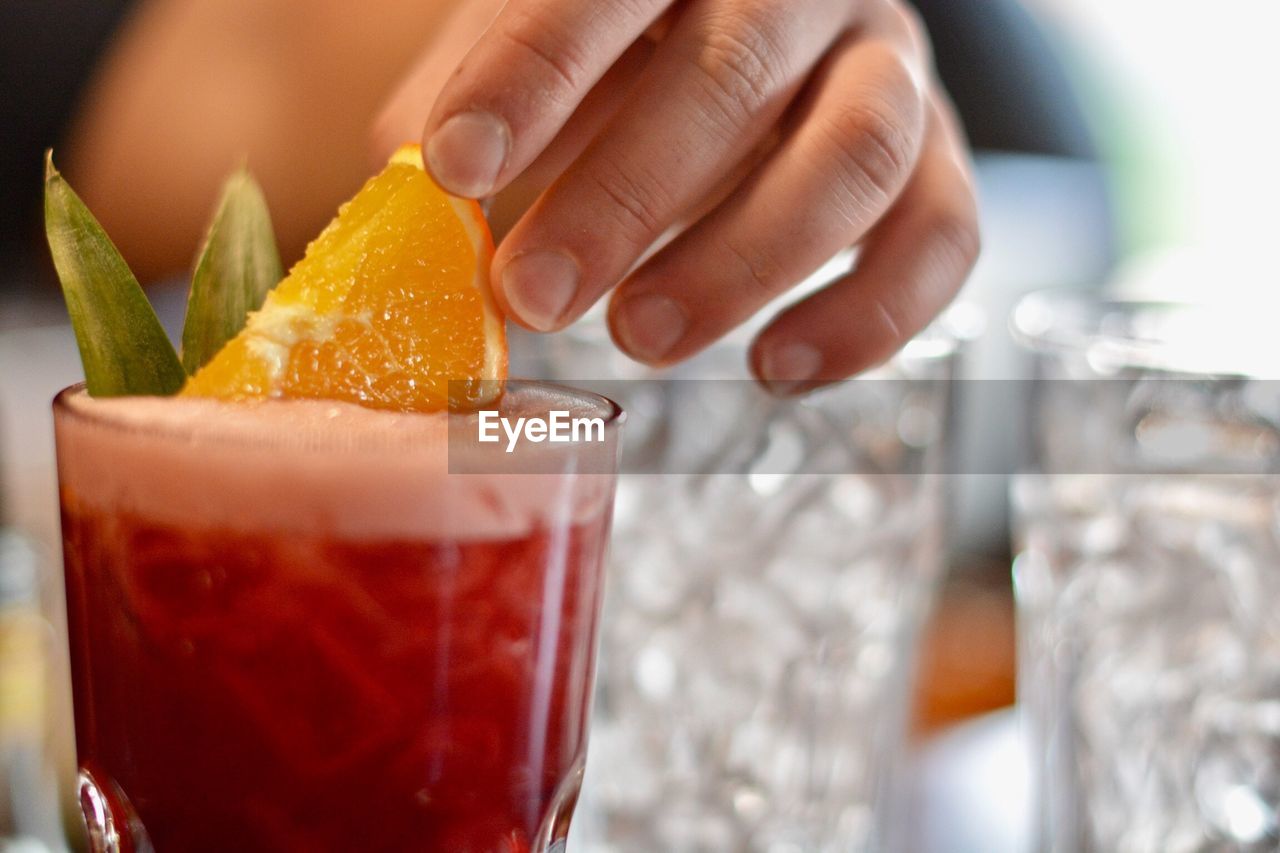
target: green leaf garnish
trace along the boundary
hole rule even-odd
[[[258,185],[244,169],[240,169],[227,180],[214,218],[194,270],[182,339],[182,362],[188,374],[194,374],[244,327],[248,313],[260,307],[268,291],[282,279],[283,271],[266,202]]]
[[[179,391],[187,379],[176,353],[140,285],[96,219],[54,167],[51,150],[46,152],[44,203],[46,234],[79,348],[89,394],[96,397],[132,395],[172,395]]]

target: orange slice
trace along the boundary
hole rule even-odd
[[[279,397],[345,400],[370,407],[408,411],[431,411],[451,406],[473,407],[496,396],[501,380],[506,376],[507,354],[503,321],[493,302],[487,278],[494,245],[478,203],[449,196],[425,173],[419,146],[403,146],[382,173],[369,180],[308,247],[304,257],[269,294],[260,310],[249,315],[245,328],[187,382],[182,394],[233,399]]]

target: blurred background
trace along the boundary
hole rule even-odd
[[[80,379],[79,361],[42,240],[40,210],[42,150],[55,145],[60,165],[118,243],[171,328],[181,317],[185,275],[223,175],[244,158],[264,185],[287,257],[292,256],[367,175],[369,142],[380,106],[414,58],[447,28],[450,3],[378,0],[360,6],[287,2],[160,0],[139,3],[44,1],[0,6],[0,485],[0,835],[11,850],[61,849],[58,784],[65,802],[73,764],[62,632],[61,587],[49,400],[57,389]],[[966,375],[984,378],[1020,378],[1026,370],[1005,328],[1008,311],[1021,294],[1048,287],[1109,288],[1128,294],[1256,306],[1260,312],[1280,308],[1280,276],[1273,261],[1280,181],[1280,114],[1274,89],[1280,78],[1280,4],[1258,0],[1194,4],[1131,0],[920,0],[944,77],[974,143],[983,207],[984,255],[962,299],[986,318],[967,355]],[[1005,483],[998,477],[952,477],[948,581],[930,626],[920,668],[916,724],[920,849],[1015,851],[1023,842],[1020,757],[1008,707],[1014,700],[1014,638]],[[997,400],[961,399],[955,451],[987,458],[1007,451],[1012,429]]]

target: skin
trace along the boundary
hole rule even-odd
[[[418,0],[377,0],[378,15],[352,14],[351,4],[295,0],[142,0],[134,8],[101,63],[66,139],[55,151],[55,159],[144,282],[188,273],[225,176],[245,162],[265,189],[285,261],[297,260],[305,246],[370,174],[369,130],[384,102],[424,47],[430,50],[451,10],[447,3]]]
[[[978,255],[977,215],[967,149],[948,102],[934,79],[926,33],[898,0],[468,0],[427,13],[370,16],[387,39],[359,52],[345,41],[362,37],[337,10],[292,0],[310,27],[282,14],[277,38],[264,37],[285,84],[273,96],[284,113],[257,104],[264,125],[295,124],[288,109],[307,113],[306,132],[262,129],[250,142],[273,136],[263,179],[279,222],[312,224],[310,213],[338,184],[355,183],[350,124],[364,122],[375,163],[404,140],[421,138],[434,178],[456,194],[488,199],[500,243],[492,271],[497,299],[513,320],[536,331],[560,330],[605,297],[613,337],[627,354],[653,366],[675,363],[706,347],[848,247],[859,248],[855,269],[783,311],[758,336],[749,353],[752,371],[777,393],[795,393],[857,373],[889,357],[943,309],[962,284]],[[112,146],[111,113],[98,109],[97,145],[84,143],[86,171],[107,146],[114,179],[90,183],[94,192],[147,173],[130,144],[165,148],[146,160],[165,162],[177,140],[146,141],[147,121]],[[164,66],[133,67],[117,55],[114,74],[137,86],[164,73]],[[228,130],[205,122],[189,141],[193,152],[212,135],[219,153],[229,150]],[[225,0],[152,0],[148,8],[216,6]],[[298,31],[328,33],[328,51],[306,43]],[[226,171],[218,155],[196,154],[209,173]],[[393,93],[379,111],[368,106],[380,83]],[[165,37],[154,28],[146,40],[133,35],[135,54]],[[259,10],[289,2],[234,0]],[[331,59],[336,45],[360,62]],[[202,77],[211,94],[220,78],[210,71]],[[390,0],[387,9],[431,6]],[[136,98],[117,78],[117,98]],[[125,230],[141,236],[149,216]],[[200,184],[211,203],[217,180]],[[426,45],[414,63],[410,45]],[[407,66],[398,86],[386,81]]]

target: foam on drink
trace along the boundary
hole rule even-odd
[[[231,529],[330,533],[345,537],[445,537],[482,539],[521,535],[544,524],[551,512],[562,518],[566,508],[556,500],[573,495],[569,515],[584,520],[598,513],[611,492],[610,461],[617,448],[611,437],[596,444],[539,445],[514,459],[507,454],[500,470],[476,465],[477,473],[450,473],[451,452],[455,471],[466,468],[459,456],[480,458],[487,449],[450,439],[451,419],[455,437],[466,433],[475,415],[406,413],[375,410],[340,402],[315,400],[274,400],[231,403],[212,399],[151,397],[92,399],[82,392],[69,392],[60,399],[70,416],[58,420],[59,471],[64,497],[82,505],[136,513],[153,521]],[[531,388],[508,392],[501,406],[505,414],[532,414],[558,408],[575,414],[611,418],[614,412],[597,397]]]

